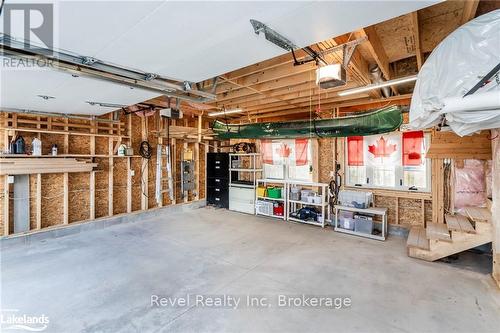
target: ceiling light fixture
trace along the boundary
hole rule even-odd
[[[213,112],[208,114],[208,116],[214,117],[215,116],[231,114],[243,112],[243,110],[241,109],[233,109],[229,110],[225,110],[218,112]]]
[[[380,83],[372,84],[365,86],[346,90],[338,92],[339,97],[340,96],[345,96],[355,94],[380,88],[390,86],[397,85],[408,82],[416,81],[417,79],[417,75],[413,75],[407,77],[386,81]]]

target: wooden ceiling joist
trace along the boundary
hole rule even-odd
[[[468,22],[474,18],[479,4],[479,0],[466,0],[468,1],[464,1],[464,8],[461,20],[461,24],[464,24]]]
[[[315,77],[309,72],[299,74],[284,78],[278,78],[274,80],[258,84],[252,87],[262,92],[273,91],[280,89],[287,89],[292,86],[312,82],[315,84]],[[218,104],[230,100],[241,99],[245,99],[254,94],[256,94],[248,90],[240,89],[220,94],[220,99],[218,98],[216,103]]]
[[[411,97],[411,94],[406,94],[404,95],[400,95],[387,98],[379,98],[377,99],[366,97],[360,99],[356,97],[352,97],[352,100],[345,100],[341,102],[331,102],[321,103],[321,110],[320,114],[324,114],[336,108],[360,106],[364,106],[368,109],[372,109],[384,107],[391,105],[409,105]],[[298,109],[283,110],[279,111],[249,114],[242,119],[248,118],[251,120],[285,116],[296,114],[303,114],[307,115],[311,112],[315,114],[315,104],[312,108],[305,107]]]
[[[287,100],[283,100],[282,98],[275,96],[270,96],[269,93],[260,91],[260,90],[254,88],[249,86],[244,86],[227,79],[223,77],[221,77],[222,80],[233,83],[241,87],[241,88],[245,88],[250,90],[254,92],[255,93],[260,94],[269,99],[278,101],[283,102],[291,106],[295,106],[293,105],[295,104]],[[240,106],[235,106],[238,107]]]
[[[373,83],[369,68],[377,64],[384,78],[388,80],[418,71],[422,66],[425,54],[431,51],[436,45],[461,24],[473,18],[478,8],[478,1],[447,1],[367,27],[311,45],[310,48],[319,53],[358,38],[366,37],[368,39],[356,48],[346,69],[348,83],[343,86],[330,89],[319,89],[316,83],[317,64],[313,61],[295,67],[293,56],[289,53],[221,75],[221,79],[217,87],[217,101],[206,103],[208,113],[215,110],[241,108],[245,112],[228,115],[226,119],[235,121],[239,119],[243,121],[268,118],[277,119],[281,116],[297,117],[301,115],[306,116],[309,111],[321,106],[321,111],[341,105],[354,105],[358,103],[373,103],[377,102],[379,106],[392,103],[401,103],[410,96],[403,94],[402,99],[397,101],[392,98],[381,99],[381,93],[378,88],[361,94],[346,96],[338,96],[339,91]],[[328,64],[343,63],[343,50],[341,48],[322,56]],[[401,91],[408,92],[411,87],[407,86],[391,87],[396,98]],[[405,69],[396,71],[395,63],[405,59],[411,59],[401,65]],[[295,52],[299,60],[306,55],[301,49]],[[211,81],[207,80],[203,84],[204,89],[210,89]],[[416,62],[411,60],[415,56]],[[355,111],[362,111],[361,107]]]
[[[420,32],[420,28],[418,15],[418,11],[414,11],[416,12],[411,13],[412,21],[412,26],[414,37],[415,47],[415,51],[417,62],[418,72],[421,68],[423,64],[423,56],[421,44]]]
[[[320,100],[316,99],[304,98],[300,100],[303,102],[299,103],[299,108],[308,108],[310,107],[312,111],[315,111],[317,106],[320,106],[321,109],[326,108],[330,104],[335,103],[339,103],[345,101],[352,100],[356,100],[362,98],[369,98],[369,94],[359,94],[357,95],[352,95],[343,97],[337,96],[325,99]],[[260,108],[253,110],[248,111],[247,114],[251,115],[271,112],[278,111],[289,110],[291,109],[286,107],[280,106],[273,106],[265,108]]]
[[[355,83],[348,83],[347,85],[340,88],[336,88],[327,90],[322,90],[318,88],[314,81],[312,84],[304,84],[305,88],[290,92],[285,90],[274,91],[267,93],[270,97],[275,96],[280,98],[281,102],[290,101],[296,102],[300,99],[305,98],[320,99],[336,96],[338,91],[348,88],[353,88],[357,86]],[[261,96],[255,97],[246,98],[246,99],[226,104],[235,108],[238,107],[247,110],[254,107],[262,107],[264,102],[266,107],[272,100]]]
[[[371,54],[375,60],[382,73],[386,80],[391,80],[392,77],[389,65],[389,61],[385,51],[376,31],[374,27],[375,26],[371,26],[360,30],[356,35],[360,37],[366,36],[368,39],[367,46]],[[399,94],[396,86],[390,86],[396,96]]]

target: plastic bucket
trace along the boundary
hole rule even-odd
[[[260,197],[266,197],[266,188],[264,187],[258,187],[257,190],[257,196]]]
[[[281,188],[277,187],[271,187],[267,188],[267,195],[269,198],[273,198],[278,199],[282,197],[281,194]]]

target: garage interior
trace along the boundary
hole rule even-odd
[[[2,1],[0,125],[1,330],[21,329],[54,332],[266,332],[270,331],[413,332],[496,332],[500,326],[500,66],[500,1],[438,1],[305,2],[61,1],[25,4],[18,1]],[[50,46],[42,35],[25,35],[27,21],[15,15],[25,10],[38,10],[52,29]],[[334,299],[334,305],[310,303]]]

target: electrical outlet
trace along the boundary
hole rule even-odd
[[[131,176],[135,176],[135,170],[131,170]]]

